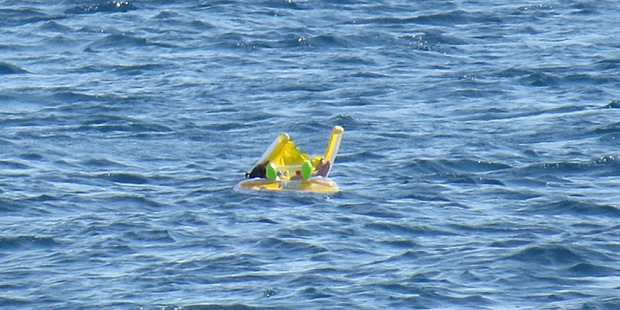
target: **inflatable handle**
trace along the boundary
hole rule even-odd
[[[311,162],[308,160],[306,160],[301,166],[301,175],[303,180],[308,180],[311,176],[313,169]]]
[[[336,157],[339,150],[340,144],[344,130],[342,126],[334,126],[332,130],[331,134],[324,156],[325,159],[329,161],[333,168],[334,161]]]
[[[290,140],[289,134],[285,133],[280,133],[276,138],[269,147],[259,159],[256,163],[255,166],[264,162],[270,158],[274,156],[272,155],[280,152]]]
[[[267,179],[271,181],[275,181],[277,178],[278,177],[277,172],[277,168],[275,164],[270,162],[266,167],[266,175]]]

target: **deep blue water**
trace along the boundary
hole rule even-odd
[[[241,1],[0,1],[0,308],[10,309],[620,309],[620,26],[619,1],[343,1],[263,0]],[[346,131],[332,175],[343,192],[332,196],[283,193],[238,193],[232,189],[280,131],[289,133],[304,152],[322,153],[333,125],[342,125]]]

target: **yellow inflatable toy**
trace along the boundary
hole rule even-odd
[[[235,186],[235,190],[239,191],[248,190],[258,190],[277,191],[284,190],[310,192],[331,194],[339,191],[338,185],[328,177],[339,149],[344,128],[334,125],[324,156],[318,155],[310,159],[306,153],[302,153],[286,133],[281,133],[274,141],[256,163],[251,171],[246,174],[247,180],[242,181]]]

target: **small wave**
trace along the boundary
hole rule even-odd
[[[518,7],[518,11],[519,10],[523,12],[542,11],[549,11],[553,9],[553,6],[549,4],[528,4],[530,5],[525,5]]]
[[[439,31],[433,31],[427,30],[423,32],[412,36],[408,36],[400,37],[401,40],[405,40],[411,42],[415,46],[420,46],[424,49],[432,50],[433,46],[442,45],[459,45],[468,44],[469,42],[464,39],[446,34]]]
[[[29,8],[18,8],[16,9],[0,9],[0,27],[16,27],[22,25],[48,20],[55,18],[54,16],[50,16],[38,10]]]
[[[544,266],[567,265],[573,265],[583,263],[584,259],[575,248],[565,245],[550,244],[546,245],[539,245],[529,246],[516,252],[508,257],[506,258],[528,263],[533,263]]]
[[[310,47],[320,47],[324,48],[343,47],[348,47],[352,44],[344,37],[339,36],[334,34],[325,34],[306,38],[300,38],[304,43]]]
[[[609,58],[607,59],[601,60],[597,62],[596,63],[594,69],[596,69],[596,71],[612,70],[616,70],[620,69],[620,58]]]
[[[97,101],[101,99],[98,95],[91,95],[83,93],[72,91],[61,90],[57,90],[52,94],[53,98],[59,102],[66,103],[77,103],[90,102]],[[76,107],[71,107],[72,110]]]
[[[174,238],[173,238],[168,230],[164,229],[134,229],[129,231],[124,234],[124,237],[130,240],[138,242],[141,244],[145,242],[167,243],[171,243],[175,242]]]
[[[211,304],[204,304],[182,305],[170,305],[163,308],[161,307],[153,307],[164,310],[180,309],[187,310],[257,310],[262,309],[266,310],[272,308],[261,306],[259,307],[251,305],[246,305],[242,303],[215,303]]]
[[[262,1],[260,2],[262,6],[272,9],[276,9],[297,10],[303,10],[307,8],[303,5],[306,2],[302,1],[287,0],[279,1],[274,1],[268,0],[266,1]],[[277,11],[274,11],[270,10],[269,12],[268,10],[268,15],[277,14]]]
[[[517,248],[525,246],[531,243],[532,242],[528,239],[522,238],[506,238],[508,239],[497,240],[491,243],[490,245],[491,247],[504,248]]]
[[[0,167],[4,169],[19,169],[21,170],[31,168],[29,165],[16,161],[12,160],[0,160]]]
[[[472,20],[472,15],[466,11],[458,10],[442,13],[438,13],[423,15],[418,16],[414,18],[415,23],[421,24],[434,25],[454,25],[470,23]]]
[[[83,162],[82,164],[88,167],[100,168],[119,167],[126,167],[128,166],[119,162],[104,158],[95,158],[93,159],[89,159]]]
[[[420,245],[414,241],[410,238],[390,238],[392,239],[382,240],[384,241],[379,241],[380,243],[389,247],[397,249],[407,249],[418,248]]]
[[[124,173],[106,173],[99,176],[101,178],[113,182],[117,183],[130,184],[148,184],[149,182],[148,178],[136,174]]]
[[[273,35],[278,36],[270,40],[268,39],[264,39],[246,40],[236,41],[235,46],[239,48],[242,48],[250,50],[265,49],[276,49],[291,48],[303,46],[309,46],[306,38],[295,35],[291,35],[279,36],[275,34]]]
[[[597,14],[601,12],[595,2],[589,3],[591,2],[577,2],[570,5],[570,6],[574,11],[570,14],[583,15]]]
[[[350,39],[353,42],[358,42],[363,46],[375,46],[379,47],[390,46],[408,51],[413,49],[418,51],[447,53],[450,49],[460,45],[469,44],[468,40],[464,39],[444,33],[443,31],[431,29],[426,29],[417,33],[397,36],[389,36],[385,34],[377,33],[370,36],[354,37],[356,40]]]
[[[620,135],[620,122],[616,122],[614,123],[610,123],[600,127],[593,129],[590,133],[594,135],[600,135],[607,134]],[[610,104],[614,105],[617,103],[611,103]]]
[[[109,2],[91,5],[84,5],[78,6],[65,10],[65,14],[82,14],[103,13],[126,12],[137,9],[137,7],[132,3],[128,1],[109,1]]]
[[[436,174],[435,177],[444,182],[458,184],[477,184],[496,185],[505,186],[505,183],[500,180],[501,179],[494,178],[475,176],[468,175],[464,174],[459,174],[450,173],[446,174]]]
[[[617,84],[620,80],[618,77],[612,75],[600,74],[570,74],[562,78],[561,81],[563,85],[568,85],[572,84],[578,86],[589,86],[610,85]]]
[[[539,177],[544,176],[550,176],[557,180],[561,180],[562,177],[573,175],[585,175],[608,176],[617,176],[620,172],[620,161],[614,156],[605,156],[588,161],[562,162],[536,164],[515,170],[519,175],[526,176],[535,176]]]
[[[558,86],[561,82],[559,77],[555,75],[538,71],[540,72],[534,72],[520,78],[519,81],[522,85],[529,86],[543,87],[554,86]]]
[[[86,120],[78,129],[88,131],[96,131],[104,133],[117,132],[123,132],[137,135],[144,134],[154,134],[172,132],[173,130],[166,126],[160,124],[142,121],[141,120],[128,118],[112,115],[96,115],[91,118]]]
[[[386,156],[380,153],[368,151],[363,151],[359,152],[351,153],[347,154],[339,155],[338,154],[337,161],[342,163],[347,162],[356,162],[372,160],[379,160],[385,158],[386,158]]]
[[[385,17],[362,19],[355,22],[358,24],[369,24],[390,25],[413,24],[436,25],[453,25],[464,24],[470,22],[470,16],[467,12],[459,10],[448,12],[422,15],[411,17]]]
[[[583,304],[579,309],[588,310],[594,309],[611,310],[615,310],[620,309],[620,297],[609,297],[605,298],[601,298],[595,301],[588,301]]]
[[[138,209],[159,210],[166,207],[165,204],[153,199],[149,198],[144,195],[138,194],[122,194],[113,194],[107,197],[101,198],[101,202],[105,204],[106,208],[121,210],[125,210],[126,211],[130,209],[134,210]],[[129,186],[141,183],[118,183],[121,184],[128,184]],[[124,225],[116,223],[112,225]]]
[[[62,48],[64,48],[75,45],[75,41],[74,41],[68,37],[61,34],[58,34],[54,36],[44,40],[44,44],[49,47],[54,46]]]
[[[516,78],[521,85],[528,86],[543,87],[552,86],[556,86],[561,84],[561,78],[558,76],[548,72],[552,70],[551,68],[541,69],[531,69],[512,68],[504,70],[497,73],[498,77]]]
[[[405,223],[396,223],[380,221],[373,221],[375,222],[368,223],[364,225],[364,229],[369,229],[380,232],[384,233],[388,233],[393,236],[395,235],[404,236],[411,236],[440,235],[451,235],[451,233],[446,232],[424,226]]]
[[[262,240],[258,242],[257,247],[261,249],[261,251],[265,251],[269,252],[273,251],[278,252],[285,252],[289,254],[294,253],[301,255],[311,255],[328,251],[324,247],[314,244],[300,241],[295,239],[289,239],[277,238],[273,237]]]
[[[0,211],[3,212],[20,212],[24,210],[25,204],[24,200],[16,200],[4,198],[0,197]],[[0,187],[0,194],[4,193],[3,192],[2,187]]]
[[[411,165],[421,172],[428,173],[455,172],[469,172],[473,173],[480,172],[490,172],[511,169],[512,167],[507,164],[495,162],[480,160],[463,159],[459,160],[443,160],[445,159],[431,160],[422,159],[420,160],[415,160]]]
[[[160,70],[165,67],[160,64],[141,64],[139,65],[120,65],[114,67],[113,72],[117,73],[121,75],[126,75],[133,76]]]
[[[29,197],[25,200],[28,200],[26,201],[37,202],[55,201],[59,200],[58,196],[53,195],[49,194],[38,194],[40,195],[36,195]]]
[[[16,74],[29,73],[28,71],[20,67],[4,62],[0,62],[0,75]]]
[[[353,73],[350,75],[351,77],[362,78],[366,79],[369,78],[385,78],[388,76],[387,75],[380,73],[376,72],[360,71],[362,72],[357,72]],[[347,104],[350,106],[354,105],[358,105],[362,106],[372,104],[368,101],[360,98],[353,101],[353,104]]]
[[[328,299],[332,297],[333,297],[333,295],[321,289],[314,287],[310,286],[312,287],[305,287],[297,293],[301,295],[305,298],[307,298],[311,300],[322,299]]]
[[[366,122],[347,114],[340,114],[335,116],[334,116],[329,119],[329,123],[331,126],[336,125],[343,126],[345,130],[349,130],[349,131],[363,128],[367,128],[371,125]]]
[[[485,89],[469,88],[464,89],[458,89],[449,92],[451,97],[474,98],[481,98],[504,94],[504,90],[492,89]]]
[[[408,199],[412,199],[425,202],[450,202],[451,200],[443,196],[438,194],[426,193],[408,193],[404,195],[403,194],[401,198]],[[403,183],[408,184],[409,183],[407,179]]]
[[[398,253],[390,256],[386,258],[379,261],[373,263],[380,264],[384,264],[386,263],[392,265],[398,265],[399,263],[406,262],[416,261],[423,257],[424,257],[430,254],[424,251],[416,251],[408,249]]]
[[[0,51],[7,52],[11,52],[27,50],[31,48],[31,47],[25,45],[19,44],[10,44],[0,43]]]
[[[20,158],[25,159],[23,160],[39,161],[43,159],[44,158],[42,154],[34,152],[28,152],[30,153],[25,153],[21,155],[20,154]]]
[[[615,109],[620,108],[620,100],[614,99],[616,100],[611,100],[608,104],[604,106],[604,108]]]
[[[276,220],[267,218],[261,218],[256,220],[257,223],[272,224],[278,224],[280,223]]]
[[[603,277],[615,274],[618,274],[619,270],[612,268],[600,265],[589,263],[579,263],[574,265],[567,269],[570,274],[583,277]]]
[[[4,236],[0,238],[0,249],[6,250],[27,249],[37,249],[54,247],[60,245],[54,238],[46,236],[20,236],[8,237]]]
[[[161,19],[165,20],[170,19],[174,19],[182,17],[181,15],[175,12],[167,10],[165,10],[152,17],[155,19]]]
[[[351,65],[359,67],[360,66],[372,66],[377,64],[374,60],[363,57],[350,55],[341,55],[334,58],[334,62],[345,65]],[[378,73],[373,73],[368,77],[386,77],[389,75]],[[364,74],[362,77],[366,77]]]
[[[543,87],[570,86],[570,85],[583,87],[588,86],[608,85],[618,82],[618,78],[612,75],[602,74],[594,74],[574,73],[570,72],[562,74],[558,74],[558,72],[567,72],[570,68],[562,67],[550,67],[552,68],[528,69],[510,69],[500,72],[498,75],[517,78],[518,83],[526,86]]]
[[[39,29],[53,32],[66,33],[74,31],[71,27],[61,24],[55,21],[48,21],[40,26]]]
[[[347,47],[351,46],[351,42],[348,41],[347,38],[332,34],[324,34],[313,36],[301,36],[293,34],[282,36],[278,34],[273,34],[274,40],[260,40],[246,41],[238,45],[240,47],[245,47],[250,49],[265,48],[271,49],[276,48],[293,48],[297,47],[320,48],[332,48]]]
[[[1,298],[1,302],[3,306],[3,307],[10,308],[14,307],[16,309],[24,309],[33,307],[33,303],[40,302],[41,302],[41,298],[26,298],[18,296],[4,296]],[[2,288],[5,289],[5,287]],[[40,306],[43,307],[43,305]]]
[[[198,30],[203,31],[207,29],[211,29],[216,28],[215,26],[208,22],[200,20],[195,20],[193,21],[188,23],[188,24],[190,27]]]
[[[567,198],[554,202],[546,202],[530,205],[521,211],[534,212],[537,214],[561,214],[559,215],[571,214],[579,217],[588,216],[606,216],[612,218],[620,218],[620,208],[611,205],[599,204]]]
[[[511,68],[505,69],[498,72],[496,74],[498,77],[509,78],[521,77],[533,73],[531,70],[529,70],[522,68],[517,67],[513,67]]]
[[[148,45],[147,40],[144,38],[137,37],[126,34],[111,34],[88,45],[85,49],[85,51],[91,51],[104,50],[122,47],[143,47]]]

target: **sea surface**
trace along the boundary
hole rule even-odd
[[[620,25],[620,2],[607,0],[534,1],[288,0],[208,1],[0,0],[0,309],[620,309]],[[322,154],[333,125],[344,126],[345,134],[331,176],[342,192],[330,196],[304,193],[237,192],[233,189],[278,134],[287,131],[303,152]]]

